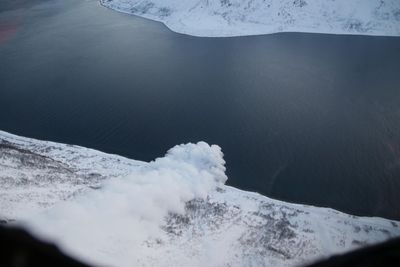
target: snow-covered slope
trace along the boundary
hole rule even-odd
[[[68,253],[85,261],[104,266],[292,266],[400,235],[400,223],[386,219],[359,217],[345,214],[331,209],[285,203],[254,193],[242,191],[223,184],[226,180],[223,154],[218,146],[210,146],[204,142],[175,146],[165,156],[148,163],[133,160],[81,147],[41,141],[17,136],[0,131],[0,218],[6,221],[14,220],[25,225],[38,236],[52,240]]]
[[[400,36],[400,0],[394,0],[99,0],[102,5],[119,11],[136,15],[162,22],[172,30],[181,33],[197,36],[232,36],[265,34],[279,32],[309,32],[343,34],[381,35]]]

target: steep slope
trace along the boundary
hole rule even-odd
[[[396,0],[331,0],[327,1],[301,0],[187,0],[183,1],[177,0],[99,0],[102,5],[119,11],[136,15],[162,22],[172,30],[181,33],[197,36],[231,36],[265,34],[279,32],[309,32],[343,34],[380,35],[400,36],[400,1]]]
[[[114,266],[225,266],[293,266],[400,235],[400,223],[380,218],[366,218],[349,215],[331,209],[286,203],[224,185],[226,180],[223,156],[218,146],[210,146],[204,142],[175,146],[164,157],[148,163],[136,161],[81,147],[35,140],[0,132],[0,217],[8,221],[13,220],[23,224],[38,236],[55,241],[68,253],[89,263]]]

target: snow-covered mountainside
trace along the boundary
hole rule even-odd
[[[39,237],[55,241],[66,252],[87,262],[105,266],[293,266],[400,235],[400,222],[377,218],[357,217],[326,208],[286,203],[224,185],[226,179],[223,155],[219,147],[202,142],[177,146],[168,151],[165,156],[148,163],[133,160],[81,147],[42,141],[21,137],[0,131],[0,217],[3,221],[23,224]]]
[[[396,0],[99,0],[102,5],[119,11],[136,15],[162,22],[173,31],[196,36],[210,36],[214,37],[264,34],[280,32],[308,32],[344,34],[400,36],[400,1]]]

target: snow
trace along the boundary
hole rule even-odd
[[[101,5],[122,12],[136,15],[164,23],[168,27],[175,32],[198,36],[220,37],[265,34],[280,32],[300,32],[369,35],[400,36],[400,0],[331,0],[327,1],[319,0],[199,0],[100,0]]]
[[[24,225],[38,237],[55,242],[67,253],[86,262],[102,266],[292,266],[388,239],[400,235],[400,222],[377,218],[357,217],[330,209],[282,202],[255,193],[243,191],[226,185],[225,164],[222,151],[217,145],[209,145],[203,142],[175,146],[162,157],[150,162],[141,162],[81,147],[36,140],[17,136],[0,131],[0,218]]]

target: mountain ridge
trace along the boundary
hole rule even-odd
[[[315,260],[386,240],[400,235],[400,222],[374,217],[358,217],[330,209],[284,202],[224,185],[226,179],[223,155],[218,146],[210,146],[204,142],[176,146],[167,152],[166,156],[147,163],[104,153],[83,147],[61,144],[21,137],[0,131],[0,179],[1,187],[0,218],[14,224],[23,224],[33,233],[43,239],[56,242],[68,254],[91,264],[118,266],[130,266],[137,264],[148,266],[200,266],[206,264],[213,266],[291,266],[308,263]]]

